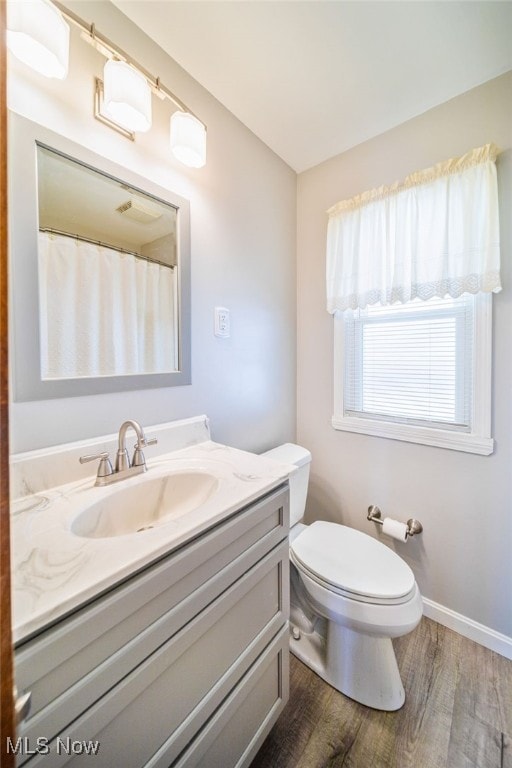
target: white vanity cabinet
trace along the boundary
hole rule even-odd
[[[182,767],[227,768],[248,766],[288,699],[288,623],[289,589],[288,530],[289,526],[288,489],[286,483],[267,494],[27,641],[19,643],[15,650],[16,680],[19,693],[31,691],[31,711],[19,730],[17,765],[28,768],[84,765],[85,761],[97,768],[159,768]]]

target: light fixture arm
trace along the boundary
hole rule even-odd
[[[159,77],[155,77],[119,47],[115,45],[107,38],[97,31],[94,23],[88,24],[58,1],[52,0],[53,4],[62,14],[68,20],[80,29],[85,40],[92,45],[105,57],[111,59],[117,59],[123,61],[137,69],[146,79],[153,93],[161,99],[169,99],[181,111],[189,114],[196,118],[206,128],[204,122],[194,114],[190,108],[165,86],[161,82]]]

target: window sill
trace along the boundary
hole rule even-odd
[[[488,456],[493,453],[494,443],[492,438],[472,434],[406,424],[380,421],[349,416],[332,416],[332,425],[335,429],[415,443]]]

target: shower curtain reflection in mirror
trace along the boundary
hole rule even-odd
[[[57,379],[169,372],[177,369],[176,326],[177,291],[175,269],[98,243],[87,242],[79,238],[47,232],[39,232],[39,284],[42,379]]]

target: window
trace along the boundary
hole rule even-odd
[[[364,192],[350,199],[340,201],[328,210],[326,265],[327,310],[335,316],[334,392],[335,396],[333,422],[335,428],[483,454],[493,453],[493,443],[490,432],[491,394],[491,294],[501,290],[497,171],[496,166],[497,147],[489,144],[408,176],[401,182]]]
[[[335,314],[335,411],[332,425],[336,428],[484,454],[492,453],[494,443],[490,437],[491,307],[490,294],[465,294],[458,298],[435,298],[425,301],[417,299],[406,303],[383,306],[379,305]]]

